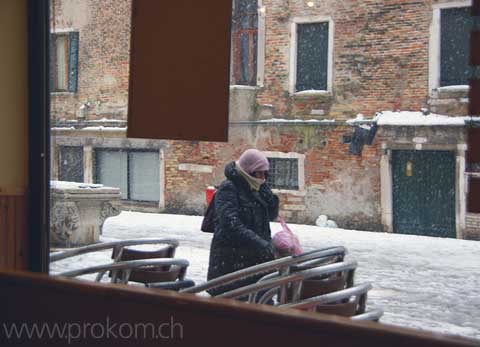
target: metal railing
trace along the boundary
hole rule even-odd
[[[75,256],[81,255],[83,254],[121,247],[121,248],[129,246],[141,245],[154,244],[163,244],[171,246],[176,248],[179,244],[178,240],[174,239],[146,238],[144,239],[132,239],[116,241],[99,243],[58,252],[50,254],[50,262],[54,262]]]
[[[329,257],[346,254],[346,249],[342,246],[334,247],[307,252],[297,256],[290,256],[274,260],[247,268],[239,270],[235,272],[224,275],[193,287],[182,290],[183,293],[198,293],[234,282],[241,279],[251,277],[259,274],[272,272],[287,268],[292,265],[298,264],[310,260]]]
[[[56,274],[55,276],[74,277],[90,274],[98,273],[95,281],[100,282],[106,272],[111,271],[111,283],[128,283],[129,278],[132,270],[141,268],[171,266],[178,266],[184,268],[189,267],[189,263],[186,259],[164,258],[160,258],[158,259],[132,260],[130,261],[115,262],[107,264],[92,266],[74,270],[72,270]],[[119,270],[124,270],[121,277],[118,276]]]

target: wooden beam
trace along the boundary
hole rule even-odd
[[[182,0],[169,1],[147,0],[132,0],[133,11],[132,20],[128,123],[127,136],[136,138],[215,141],[228,141],[228,136],[230,35],[231,9],[231,1],[218,0],[214,1]]]
[[[26,261],[28,250],[28,232],[26,220],[27,220],[27,200],[26,195],[18,195],[8,196],[0,195],[0,268],[24,270],[28,269],[28,265]]]
[[[110,325],[126,323],[131,326],[140,323],[153,323],[157,328],[160,324],[174,322],[181,326],[182,334],[178,329],[171,339],[144,339],[98,338],[88,334],[72,342],[84,345],[120,346],[129,345],[155,346],[168,344],[186,346],[296,346],[300,344],[307,346],[331,346],[408,347],[478,346],[477,342],[461,338],[452,338],[370,322],[355,322],[345,318],[291,309],[283,309],[262,305],[255,305],[224,299],[212,299],[160,290],[121,285],[97,284],[77,280],[54,278],[41,274],[13,272],[0,272],[0,321],[7,324],[14,323],[42,324],[95,323],[106,324],[107,318]],[[50,338],[41,341],[24,338],[6,342],[37,346],[39,342],[47,343],[51,346],[66,345],[66,339]],[[5,342],[5,335],[0,332],[0,344]]]

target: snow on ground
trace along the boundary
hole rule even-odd
[[[406,235],[323,228],[315,226],[290,224],[291,229],[297,234],[305,251],[342,244],[350,251],[346,259],[355,260],[359,263],[355,283],[372,282],[374,287],[369,293],[368,304],[369,308],[380,307],[385,311],[381,323],[427,330],[447,334],[451,334],[480,339],[480,242]],[[200,231],[202,217],[193,216],[123,212],[118,216],[107,219],[104,226],[102,240],[124,239],[154,237],[159,238],[175,238],[181,241],[175,257],[187,259],[191,262],[186,275],[197,283],[205,282],[208,265],[209,249],[212,235]],[[53,263],[51,268],[53,274],[70,269],[110,262],[110,251],[91,255],[85,255]],[[281,229],[278,223],[271,223],[272,234]]]

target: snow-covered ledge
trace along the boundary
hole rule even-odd
[[[440,115],[431,113],[425,114],[421,112],[407,111],[400,111],[396,112],[390,111],[384,111],[378,113],[376,117],[377,125],[382,126],[465,126],[466,121],[470,121],[472,117],[452,117],[444,115]]]
[[[50,234],[52,246],[63,247],[82,246],[98,242],[104,221],[109,217],[120,214],[120,189],[96,184],[91,184],[57,181],[51,181],[51,188]]]

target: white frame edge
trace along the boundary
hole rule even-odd
[[[430,26],[429,49],[429,74],[428,72],[429,79],[428,83],[429,91],[429,95],[432,96],[434,90],[440,86],[440,63],[441,55],[440,57],[441,31],[441,10],[448,8],[468,7],[472,6],[472,0],[457,0],[448,2],[433,4],[432,7],[432,20]]]

